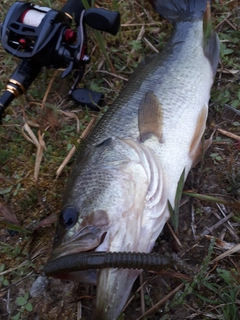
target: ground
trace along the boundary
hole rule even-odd
[[[240,318],[240,267],[239,250],[231,255],[227,250],[239,244],[240,206],[240,110],[239,70],[240,66],[239,50],[240,28],[240,8],[237,0],[228,1],[222,0],[213,2],[213,22],[221,40],[221,57],[211,97],[205,138],[209,138],[213,134],[212,143],[201,162],[191,171],[185,184],[179,212],[178,232],[171,221],[165,227],[152,251],[161,253],[175,253],[179,259],[174,266],[160,274],[145,272],[135,283],[127,305],[119,319],[135,320],[140,319],[154,320],[213,319],[236,320]],[[75,154],[58,176],[56,172],[71,149],[79,146],[77,141],[97,113],[75,105],[66,95],[73,82],[73,76],[61,80],[61,70],[56,71],[44,68],[25,95],[15,99],[7,109],[0,131],[0,296],[0,320],[37,319],[41,320],[68,319],[93,319],[96,290],[94,286],[52,279],[40,278],[43,267],[51,253],[51,248],[55,231],[55,216],[60,211],[65,185],[75,158]],[[100,6],[112,9],[117,7],[122,15],[121,33],[115,37],[104,34],[103,38],[112,66],[108,65],[94,32],[88,27],[89,49],[91,60],[81,85],[104,93],[106,105],[110,106],[132,72],[144,57],[163,47],[172,29],[171,25],[157,16],[146,1],[106,1]],[[1,49],[0,89],[3,93],[7,81],[19,61]],[[35,2],[39,4],[60,9],[64,3],[56,2]],[[6,16],[10,3],[1,2],[1,21]],[[37,280],[42,281],[34,292],[33,287]],[[226,251],[226,257],[220,257]],[[217,221],[221,223],[215,228]]]

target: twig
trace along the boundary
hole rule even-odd
[[[126,24],[121,24],[121,27],[130,27],[139,26],[143,26],[143,24],[141,23],[124,23]],[[151,26],[158,25],[162,25],[162,23],[160,22],[153,22],[149,23],[145,23],[144,26]]]
[[[219,128],[217,128],[217,131],[226,136],[235,140],[236,140],[240,141],[240,136],[237,135],[232,133]]]
[[[39,142],[35,135],[30,127],[27,122],[23,125],[22,129],[22,133],[25,139],[30,142],[34,144],[38,149],[39,145]],[[23,131],[25,130],[28,134],[28,135]]]
[[[41,104],[41,108],[44,109],[47,98],[51,88],[54,80],[56,76],[59,71],[58,69],[56,70],[55,71],[50,81],[46,91],[43,99]]]
[[[231,106],[227,104],[224,104],[224,107],[229,109],[238,115],[240,115],[240,110],[238,110],[235,108],[234,108]]]
[[[234,30],[238,30],[237,29],[228,19],[227,17],[226,21]],[[229,15],[229,17],[230,17],[230,16]]]
[[[159,50],[156,49],[152,44],[153,43],[149,43],[151,42],[145,37],[144,36],[143,40],[148,47],[153,51],[156,53],[159,53]]]
[[[46,147],[44,140],[43,140],[45,133],[42,133],[42,135],[39,129],[38,132],[38,138],[39,144],[37,150],[35,165],[34,176],[34,180],[36,181],[38,180],[38,176],[42,159],[43,155],[43,150],[47,148]]]
[[[135,297],[135,293],[134,296],[133,294],[129,300],[128,300],[123,309],[122,312],[124,312],[124,311],[131,302]],[[136,290],[136,293],[140,291],[143,286],[147,283],[147,280],[145,280],[144,283],[142,283],[140,287]],[[156,278],[155,276],[154,279]]]
[[[68,154],[58,169],[56,173],[56,178],[58,178],[61,173],[74,154],[76,151],[76,146],[73,146],[71,150],[70,150]],[[77,141],[79,144],[81,140],[85,139],[95,122],[97,118],[95,117],[93,117],[85,129],[82,133],[79,140],[77,140]]]
[[[70,118],[72,118],[76,119],[77,125],[77,133],[79,133],[80,129],[80,123],[79,119],[75,113],[73,112],[68,112],[60,110],[61,113]]]
[[[1,276],[8,273],[12,272],[14,270],[19,269],[24,266],[28,264],[29,261],[25,261],[27,260],[24,261],[16,267],[12,268],[9,269],[4,271],[0,272],[0,276]]]
[[[226,19],[227,21],[232,15],[233,14],[228,14],[226,18],[221,21],[215,28],[215,30],[219,30],[218,29],[225,21],[226,23]]]
[[[221,237],[217,238],[216,238],[212,236],[206,235],[205,237],[206,239],[211,240],[215,239],[216,243],[215,242],[216,247],[217,247],[222,250],[228,250],[236,246],[236,243],[232,243],[224,241]]]
[[[197,239],[195,229],[195,214],[193,204],[191,206],[191,218],[192,216],[191,226],[194,239],[195,240]]]
[[[121,76],[105,70],[97,70],[94,72],[101,73],[105,73],[110,75],[116,78],[118,78],[125,81],[128,81],[128,79]]]
[[[171,229],[171,225],[167,222],[167,225],[172,235],[179,246],[182,247],[182,245],[180,241],[177,237],[172,228]]]
[[[223,73],[225,74],[229,74],[234,76],[235,75],[239,73],[239,70],[233,69],[229,69],[225,68],[221,67],[223,68],[219,68],[218,67],[217,72],[219,72],[219,75],[220,75]],[[219,88],[221,80],[221,76],[220,76],[219,76],[218,80],[218,88]]]
[[[183,283],[181,284],[172,291],[156,304],[145,313],[138,318],[136,319],[139,320],[144,318],[144,317],[148,316],[154,312],[154,311],[160,307],[169,299],[179,291],[184,285]]]
[[[15,282],[11,282],[11,284],[9,286],[4,288],[0,290],[0,293],[7,291],[12,287],[14,286],[15,287],[18,285],[27,278],[31,276],[33,273],[33,271],[30,271],[27,275],[21,278]]]
[[[176,278],[190,282],[192,281],[192,278],[185,274],[178,272],[174,271],[170,269],[171,270],[163,270],[159,272],[155,271],[148,271],[148,272],[153,274],[164,275],[169,276],[173,278]],[[180,263],[180,265],[182,268],[187,265],[184,263]],[[184,269],[184,272],[189,271],[190,267],[186,268],[188,269]],[[177,263],[179,262],[178,260]],[[191,271],[192,273],[192,268]]]
[[[217,257],[210,262],[211,263],[217,262],[218,261],[228,256],[229,256],[234,253],[240,251],[240,244],[237,244],[236,246],[230,249]]]
[[[198,239],[207,235],[212,232],[212,231],[216,229],[228,220],[233,216],[233,213],[230,213],[230,214],[218,222],[210,228],[207,229],[209,230],[205,230],[198,238]]]
[[[136,41],[140,41],[142,39],[145,32],[145,29],[143,24],[142,26],[139,33],[137,38]],[[131,59],[130,57],[134,54],[136,50],[133,48],[131,51],[127,60],[127,64],[129,63]]]
[[[83,319],[82,318],[82,305],[81,301],[78,301],[77,306],[77,320]]]
[[[145,313],[146,310],[145,307],[144,291],[143,287],[142,283],[143,285],[143,274],[141,273],[139,277],[140,279],[140,284],[141,288],[140,292],[141,302],[141,308],[142,314]]]
[[[235,232],[234,233],[234,229],[231,223],[229,222],[231,221],[227,221],[227,223],[226,227],[230,233],[237,242],[239,242],[239,238]],[[226,216],[226,215],[223,210],[223,208],[222,210],[223,205],[216,203],[217,206],[220,211],[225,218]],[[215,216],[219,219],[221,219],[219,215],[215,212],[213,212]]]

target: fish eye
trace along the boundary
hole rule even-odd
[[[60,225],[66,229],[69,229],[75,225],[78,219],[78,215],[79,215],[75,207],[73,206],[67,206],[69,207],[65,207],[61,212],[59,217],[59,221]]]

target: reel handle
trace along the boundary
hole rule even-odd
[[[91,8],[87,10],[86,10],[84,14],[84,22],[86,22],[92,28],[97,30],[102,31],[115,35],[117,34],[120,28],[120,13],[116,11],[111,11],[101,8]]]
[[[101,31],[107,32],[115,36],[118,32],[120,27],[120,16],[119,12],[115,11],[111,11],[101,8],[90,8],[85,11],[84,16],[84,22],[94,29]],[[82,1],[76,0],[69,0],[64,6],[61,11],[66,13],[74,17],[77,26],[79,25],[80,15],[85,8]],[[91,0],[88,0],[89,7],[91,4]]]
[[[63,7],[61,10],[61,11],[66,13],[70,15],[73,19],[74,18],[76,25],[79,26],[80,16],[82,11],[86,9],[85,8],[81,0],[69,0]],[[91,5],[91,0],[88,0],[89,5]]]

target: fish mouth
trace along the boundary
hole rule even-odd
[[[99,237],[95,237],[93,238],[91,233],[89,234],[84,235],[84,240],[82,235],[78,239],[64,243],[57,247],[53,249],[53,251],[49,261],[52,261],[59,258],[64,256],[68,256],[74,254],[81,254],[81,253],[94,251],[104,240],[107,233],[108,232],[103,232]]]
[[[70,236],[65,236],[65,237],[60,244],[57,238],[54,242],[52,254],[49,261],[51,261],[64,256],[74,254],[79,254],[83,252],[93,251],[103,243],[108,232],[102,228],[96,227],[98,226],[89,225],[82,228],[77,232],[73,233],[73,235],[69,237]]]
[[[79,221],[77,221],[73,227],[69,229],[64,226],[60,223],[58,225],[55,236],[53,246],[53,250],[49,261],[52,261],[58,258],[68,255],[75,254],[79,254],[83,252],[93,251],[103,243],[107,234],[108,228],[108,218],[107,213],[103,210],[95,210],[85,217]],[[68,206],[64,207],[68,209]]]
[[[57,241],[55,242],[53,247],[53,251],[50,258],[44,268],[44,273],[58,279],[75,281],[97,285],[97,269],[91,269],[88,267],[84,269],[76,267],[74,271],[71,268],[71,262],[69,267],[70,256],[74,255],[75,257],[80,256],[86,253],[93,252],[104,240],[106,236],[107,232],[95,227],[91,226],[86,226],[76,233],[61,244]],[[49,269],[52,272],[48,272]]]

